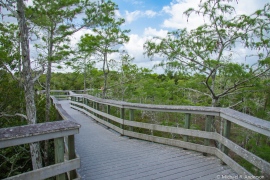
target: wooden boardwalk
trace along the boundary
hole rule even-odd
[[[64,109],[81,125],[80,133],[75,136],[76,150],[81,159],[81,167],[78,171],[82,179],[91,180],[101,180],[144,179],[185,179],[183,180],[198,179],[206,180],[215,179],[228,179],[231,177],[238,177],[236,173],[227,166],[221,165],[220,160],[213,156],[208,156],[206,157],[199,153],[178,148],[154,143],[135,139],[130,139],[127,137],[121,136],[117,133],[97,123],[85,115],[77,111],[70,108],[69,101],[59,101]]]

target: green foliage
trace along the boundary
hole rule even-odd
[[[127,35],[129,32],[129,30],[122,30],[121,25],[126,21],[121,18],[116,18],[115,13],[116,8],[117,10],[117,5],[110,0],[103,3],[100,6],[96,6],[86,12],[88,19],[93,19],[93,21],[97,23],[97,27],[93,28],[93,35],[86,34],[82,37],[78,45],[80,52],[86,54],[86,57],[95,54],[96,60],[102,62],[103,66],[102,68],[104,76],[103,94],[102,97],[104,98],[106,97],[106,93],[108,89],[108,76],[110,69],[114,66],[115,60],[113,59],[108,59],[108,55],[114,53],[120,52],[116,46],[120,46],[129,41],[129,37]],[[95,8],[99,10],[98,16],[93,16],[93,12],[95,12]]]
[[[146,42],[144,46],[146,55],[153,58],[157,55],[164,57],[163,63],[159,64],[167,69],[189,74],[191,75],[197,73],[206,75],[203,81],[204,89],[193,89],[193,90],[209,96],[212,102],[211,106],[225,106],[225,104],[221,104],[221,99],[232,94],[244,92],[244,90],[249,91],[250,87],[254,87],[259,78],[266,74],[270,69],[268,65],[269,63],[268,53],[270,47],[268,34],[269,30],[269,11],[270,3],[266,4],[263,9],[257,11],[249,16],[246,15],[234,16],[234,8],[229,5],[230,1],[224,2],[217,0],[209,0],[204,2],[200,2],[198,9],[191,8],[183,13],[188,17],[192,14],[196,14],[203,17],[206,23],[192,30],[182,29],[176,30],[168,33],[166,38],[155,38]],[[235,52],[240,46],[247,51],[255,54],[246,54],[247,57],[257,57],[255,65],[244,64],[240,64],[236,62],[238,56]]]
[[[9,69],[13,71],[18,71],[20,63],[20,56],[18,48],[19,48],[19,42],[17,41],[18,35],[18,27],[15,25],[11,23],[0,23],[0,33],[1,31],[0,38],[0,69],[5,69],[5,70]]]
[[[27,121],[23,118],[19,116],[12,116],[17,113],[26,114],[25,105],[24,93],[23,88],[19,86],[18,82],[14,80],[10,74],[2,70],[0,70],[0,123],[0,128],[4,128],[18,126],[27,125]],[[29,151],[29,144],[22,145],[0,149],[0,168],[1,170],[0,175],[0,179],[3,179],[7,177],[12,176],[26,172],[32,170],[31,157]],[[45,106],[45,100],[43,96],[36,96],[37,114],[38,122],[40,123],[44,122]],[[53,142],[51,142],[50,149],[50,163],[53,164],[54,162],[54,151]],[[51,114],[51,119],[52,121],[56,120],[56,111],[52,105]]]

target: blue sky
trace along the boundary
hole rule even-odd
[[[193,29],[200,25],[204,23],[202,17],[196,16],[191,16],[188,23],[186,17],[182,15],[184,11],[191,7],[197,8],[200,0],[132,0],[112,0],[118,5],[119,9],[117,15],[122,18],[125,18],[126,22],[123,26],[123,29],[129,29],[132,31],[129,33],[130,39],[129,43],[125,44],[122,49],[125,49],[130,55],[135,57],[135,63],[140,67],[152,68],[154,64],[159,63],[161,59],[156,59],[156,61],[152,61],[148,58],[143,55],[143,45],[146,40],[150,39],[154,36],[158,36],[165,37],[167,32],[181,28]],[[235,8],[237,14],[245,14],[249,15],[258,9],[263,8],[264,4],[268,3],[268,0],[238,0],[237,4],[235,0],[232,4]],[[117,59],[117,57],[112,54],[112,58]],[[163,71],[159,70],[154,71],[160,73]],[[238,58],[244,58],[243,56]]]
[[[111,0],[118,5],[119,9],[116,13],[118,17],[124,18],[127,22],[121,27],[124,29],[129,29],[132,31],[129,33],[130,41],[123,46],[120,50],[126,50],[129,54],[135,58],[134,62],[140,67],[145,67],[151,69],[153,65],[159,63],[161,59],[156,59],[153,61],[143,55],[144,50],[143,45],[145,41],[150,39],[155,36],[166,37],[167,32],[181,28],[193,29],[204,23],[202,17],[198,16],[191,16],[187,23],[187,18],[183,16],[183,12],[191,7],[197,8],[201,0]],[[233,5],[237,14],[245,14],[249,15],[258,9],[263,8],[264,4],[269,3],[269,0],[238,0],[238,3],[234,0],[230,5]],[[82,30],[73,35],[71,44],[75,46],[81,36],[87,33],[91,33],[91,29],[82,29]],[[114,54],[109,57],[118,60],[120,56]],[[239,54],[246,54],[245,50],[239,49]],[[155,71],[155,72],[162,73],[161,69]],[[28,4],[32,2],[32,0],[28,0]],[[239,59],[244,59],[244,57],[239,57]],[[5,20],[9,20],[7,17]]]

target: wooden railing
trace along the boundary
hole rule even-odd
[[[77,174],[76,169],[80,167],[80,159],[75,153],[75,148],[74,135],[80,132],[79,131],[80,125],[73,121],[57,102],[57,101],[53,96],[53,100],[58,111],[60,115],[65,121],[59,121],[44,123],[15,127],[8,128],[4,128],[0,129],[0,148],[4,148],[19,145],[42,141],[47,140],[54,139],[55,153],[55,164],[35,170],[31,171],[18,175],[7,178],[5,180],[38,179],[45,179],[50,177],[57,176],[57,179],[65,180],[67,176],[68,179],[77,179],[81,178]]]
[[[262,174],[266,177],[268,177],[270,172],[270,163],[257,156],[243,148],[229,139],[231,123],[234,123],[252,131],[270,137],[270,122],[258,118],[227,108],[208,107],[186,106],[180,106],[158,105],[146,104],[130,103],[112,100],[103,99],[83,94],[76,94],[70,91],[69,95],[71,100],[71,107],[84,113],[91,117],[97,121],[118,132],[122,135],[155,142],[179,147],[204,153],[205,154],[211,154],[216,156],[233,169],[240,175],[243,177],[250,177],[257,179],[253,175],[228,156],[228,150],[232,151],[252,164],[261,170]],[[138,122],[134,118],[134,110],[162,112],[170,112],[185,113],[185,123],[184,128],[178,127],[163,126],[163,125]],[[148,129],[151,131],[157,131],[183,135],[183,140],[172,139],[135,132],[133,130],[134,127]],[[197,114],[205,116],[205,131],[189,129],[191,125],[191,114]],[[223,133],[211,132],[211,126],[213,119],[218,117],[223,118]],[[189,137],[193,137],[204,138],[204,144],[198,144],[189,142]],[[113,116],[110,112],[112,107],[119,108],[120,113],[120,117]],[[208,146],[211,139],[221,144],[220,148],[213,146]],[[125,118],[125,111],[129,110],[129,118]]]

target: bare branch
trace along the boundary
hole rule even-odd
[[[242,100],[238,102],[233,105],[232,105],[227,108],[231,108],[237,106],[239,104],[243,103],[244,102],[243,98]]]
[[[15,76],[14,75],[8,67],[3,63],[2,64],[3,69],[4,69],[11,75],[13,79],[19,82],[21,81]],[[2,61],[1,58],[0,60]]]
[[[190,88],[178,88],[180,89],[192,91],[198,93],[202,94],[211,98],[212,98],[211,95],[208,94],[194,89]]]
[[[238,89],[246,87],[251,87],[254,85],[241,86],[240,88],[239,86],[247,82],[260,76],[264,74],[268,71],[270,70],[270,68],[267,68],[266,70],[258,74],[257,75],[250,78],[244,80],[238,83],[235,83],[234,86],[233,86],[229,88],[224,92],[218,95],[217,96],[217,97],[221,97],[225,95],[229,92],[232,92],[237,90]]]
[[[0,112],[0,117],[14,117],[18,116],[23,118],[28,121],[28,119],[26,115],[18,113],[13,114],[15,115],[7,114],[4,112]]]
[[[11,8],[13,3],[17,2],[16,1],[12,2],[13,1],[6,1],[10,4],[5,3],[1,0],[0,3],[0,5],[7,9],[17,18],[18,18],[18,13],[14,10]]]

